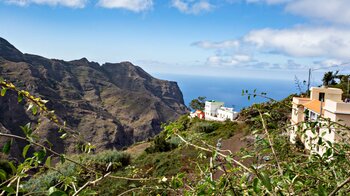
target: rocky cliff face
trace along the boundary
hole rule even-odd
[[[0,72],[2,77],[11,81],[20,88],[27,90],[37,96],[49,101],[47,107],[54,110],[59,118],[67,122],[68,128],[79,132],[84,139],[96,145],[98,149],[107,149],[120,148],[153,136],[160,132],[161,123],[172,120],[185,113],[187,109],[184,103],[182,94],[176,82],[160,80],[153,77],[140,68],[128,62],[99,64],[89,61],[85,58],[69,62],[22,53],[4,39],[0,38]],[[19,126],[25,124],[31,120],[30,114],[25,111],[22,104],[17,103],[16,95],[9,93],[4,97],[0,97],[0,130],[13,133],[20,134]],[[69,140],[65,141],[58,140],[57,134],[52,127],[42,123],[40,133],[42,137],[51,140],[59,151],[74,152],[74,141]],[[17,147],[24,144],[16,142]]]

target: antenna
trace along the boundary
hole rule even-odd
[[[310,86],[311,72],[314,71],[324,69],[328,69],[334,67],[336,67],[344,65],[350,64],[350,62],[345,62],[347,63],[342,63],[337,65],[333,65],[326,67],[317,68],[313,69],[309,68],[308,79],[308,83],[307,88],[308,86],[307,93],[309,97],[310,90]],[[348,94],[349,92],[349,87],[348,88]],[[349,84],[347,85],[349,86]]]

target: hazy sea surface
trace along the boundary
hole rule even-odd
[[[200,96],[206,96],[208,100],[224,101],[226,106],[231,107],[233,106],[238,112],[244,107],[250,106],[254,103],[259,103],[269,101],[264,98],[259,97],[253,98],[249,101],[247,96],[242,96],[242,89],[252,92],[257,88],[257,92],[265,92],[268,96],[277,100],[280,100],[293,93],[297,93],[298,91],[293,80],[288,81],[288,80],[261,79],[247,78],[225,78],[200,76],[176,75],[156,74],[154,75],[158,78],[177,82],[183,94],[186,106],[191,100]]]

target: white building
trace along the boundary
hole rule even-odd
[[[235,112],[233,108],[224,107],[224,102],[210,101],[206,101],[205,104],[205,119],[208,120],[220,121],[224,121],[228,119],[232,121],[237,118],[238,114],[238,112]]]

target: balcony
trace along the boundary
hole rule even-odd
[[[329,111],[333,113],[340,114],[350,114],[350,103],[340,102],[333,101],[326,98],[325,105],[324,109]]]

